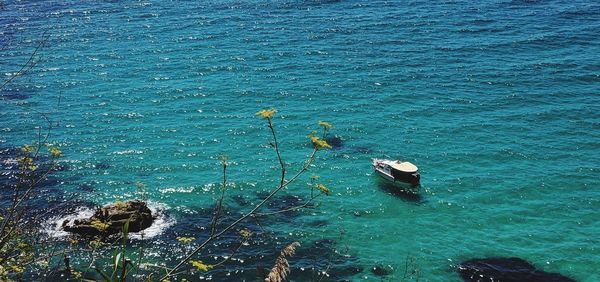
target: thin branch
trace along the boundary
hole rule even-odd
[[[279,145],[273,124],[271,118],[268,118],[268,127],[270,128],[274,141],[273,145],[276,152],[281,169],[281,173],[280,186],[281,184],[282,186],[285,181],[286,168],[280,152]]]
[[[327,271],[331,268],[331,264],[330,262],[325,270],[324,270],[322,275],[321,275],[319,280],[317,281],[319,282],[323,280],[327,274]]]
[[[232,260],[231,259],[244,244],[245,241],[242,241],[231,253],[230,255],[223,260],[219,262],[216,264],[212,265],[212,268],[219,266],[230,260]]]
[[[209,243],[215,239],[219,237],[244,220],[248,217],[254,215],[257,210],[259,209],[278,192],[292,183],[303,173],[308,169],[315,157],[317,150],[315,147],[312,152],[302,168],[288,181],[282,183],[248,213],[242,216],[225,228],[216,234],[208,238],[200,245],[193,251],[176,265],[172,270],[160,279],[160,281],[164,280],[171,276],[176,271],[184,264],[188,261],[201,250]]]
[[[47,35],[47,30],[42,35],[42,39],[28,59],[26,63],[22,65],[20,69],[15,73],[11,74],[11,75],[8,79],[4,81],[0,87],[0,90],[2,90],[16,78],[24,75],[33,69],[37,64],[39,62],[34,60],[39,51],[48,41],[51,35]],[[44,143],[48,140],[50,135],[50,131],[52,124],[50,120],[46,114],[39,111],[35,109],[21,105],[22,106],[40,115],[45,120],[48,125],[48,129],[46,134],[42,142],[40,137],[38,140],[38,144]],[[38,146],[38,148],[35,155],[36,157],[39,151],[39,147]],[[2,96],[0,96],[0,99],[7,100]],[[59,103],[61,97],[59,95]]]
[[[38,44],[33,53],[32,53],[27,61],[21,68],[18,72],[14,73],[0,86],[0,90],[2,89],[16,78],[23,75],[33,68],[34,67],[36,63],[33,61],[35,57],[38,52],[45,44],[48,40],[50,36],[48,35],[46,30],[42,35],[42,41]]]
[[[12,217],[20,218],[20,214],[23,212],[17,212],[20,205],[25,199],[27,199],[30,193],[35,186],[41,181],[46,178],[49,174],[55,167],[55,163],[53,162],[51,167],[40,177],[37,180],[30,184],[26,191],[19,197],[17,193],[16,196],[10,209],[9,213],[3,220],[2,225],[0,228],[0,234],[5,234],[0,240],[0,248],[3,247],[6,242],[5,240],[8,239],[14,230],[14,228],[9,229],[9,232],[6,231],[7,224],[10,220],[16,223],[19,222]],[[19,188],[15,188],[17,192]]]
[[[322,195],[323,194],[319,194],[315,196],[310,195],[312,197],[303,204],[296,206],[291,207],[277,211],[273,212],[265,213],[257,213],[254,215],[259,216],[266,216],[278,214],[296,210],[304,208],[312,208],[317,206],[315,205],[310,205],[315,199]]]
[[[227,180],[227,175],[226,171],[227,167],[227,160],[223,158],[222,162],[223,168],[223,181],[221,189],[221,193],[219,198],[215,207],[215,211],[211,225],[211,231],[210,236],[213,236],[215,234],[217,225],[221,214],[223,203],[224,196],[226,188]]]

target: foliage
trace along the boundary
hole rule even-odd
[[[110,224],[107,222],[102,221],[97,219],[95,219],[90,222],[90,223],[92,226],[100,230],[107,230],[105,229],[109,228]]]
[[[27,214],[29,211],[27,205],[28,201],[35,195],[37,185],[55,169],[57,158],[63,155],[58,147],[39,142],[34,144],[27,144],[21,147],[17,156],[16,160],[18,167],[16,182],[12,187],[13,189],[10,204],[0,207],[0,252],[0,281],[5,281],[20,280],[22,276],[33,263],[40,259],[35,247],[36,241],[34,236],[29,229],[31,221]],[[41,149],[45,147],[48,149],[49,155],[43,155]],[[41,159],[49,159],[44,164]]]
[[[203,242],[199,245],[165,275],[160,280],[169,279],[187,262],[203,250],[206,245],[217,239],[230,230],[249,217],[254,217],[264,215],[258,212],[260,208],[273,198],[277,193],[286,188],[296,181],[300,176],[308,170],[315,158],[317,152],[321,150],[332,148],[324,139],[332,125],[326,122],[318,122],[323,129],[323,135],[319,138],[315,133],[311,133],[309,137],[313,143],[313,149],[301,168],[290,178],[286,177],[287,173],[286,163],[283,159],[281,153],[279,143],[273,122],[273,118],[277,110],[273,108],[258,111],[256,115],[261,118],[266,119],[267,125],[271,132],[272,140],[270,143],[275,151],[281,170],[281,174],[279,184],[262,201],[257,204],[249,211],[229,225],[217,231],[217,224],[220,220],[223,199],[226,188],[227,179],[226,175],[228,163],[226,158],[221,158],[221,162],[223,167],[223,183],[220,196],[216,204],[210,231],[210,236]],[[308,208],[311,201],[318,197],[311,192],[311,197],[305,204],[284,209],[275,213],[288,211],[293,209]],[[323,194],[327,195],[331,192],[325,185],[321,184],[313,186]],[[250,236],[251,232],[239,232],[245,238]],[[290,248],[295,248],[295,244]]]
[[[110,268],[111,272],[109,273],[99,268],[94,269],[101,275],[105,282],[113,282],[120,281],[122,282],[126,280],[130,272],[135,266],[132,262],[126,255],[127,240],[129,231],[129,220],[124,225],[122,231],[122,243],[120,249],[114,251],[111,257],[111,261],[112,267]]]
[[[323,128],[327,129],[327,130],[332,128],[333,127],[331,123],[323,121],[319,121],[318,124],[318,125],[323,127]]]
[[[331,148],[324,139],[333,126],[327,122],[319,121],[318,125],[323,128],[323,134],[319,136],[312,132],[309,137],[313,144],[312,151],[304,161],[301,167],[290,177],[284,160],[281,154],[279,143],[273,122],[277,109],[272,108],[262,110],[256,113],[258,117],[266,120],[272,138],[270,142],[276,154],[281,170],[281,176],[278,183],[266,197],[227,226],[221,226],[224,196],[227,191],[227,170],[229,166],[229,159],[226,155],[218,156],[224,173],[219,197],[216,201],[208,237],[198,244],[191,244],[197,239],[192,236],[180,236],[175,239],[185,245],[184,251],[190,252],[173,267],[162,267],[165,273],[161,278],[160,273],[150,271],[134,277],[144,277],[148,280],[170,281],[178,274],[193,270],[206,272],[218,267],[234,256],[237,251],[246,244],[253,234],[250,230],[236,227],[243,221],[250,217],[255,218],[266,215],[259,212],[266,203],[273,200],[278,192],[289,187],[310,168],[318,151]],[[42,260],[40,251],[35,249],[34,236],[26,236],[19,227],[23,220],[25,204],[35,190],[38,183],[52,171],[57,159],[63,156],[61,149],[55,145],[38,142],[34,144],[23,145],[17,158],[19,170],[18,182],[15,186],[15,196],[12,205],[6,209],[2,208],[0,215],[1,228],[0,233],[0,281],[23,280],[28,272],[34,271],[34,262],[43,260],[48,271],[56,271],[55,266],[48,263],[58,254],[48,253]],[[110,242],[99,240],[90,241],[82,248],[79,241],[72,237],[70,247],[63,252],[65,270],[71,278],[82,279],[90,279],[88,271],[95,271],[103,281],[126,281],[142,269],[143,245],[139,250],[139,256],[136,263],[127,251],[128,243],[129,221],[123,227],[121,234],[122,241],[108,257],[95,251],[113,248]],[[196,258],[208,244],[218,239],[231,230],[236,230],[240,240],[239,246],[224,260],[214,264],[207,264]],[[284,281],[290,272],[288,259],[300,244],[295,241],[281,251],[267,281]],[[320,195],[330,195],[330,189],[322,183],[316,183],[317,177],[311,177],[311,189],[309,201],[301,205],[288,207],[275,213],[313,207],[310,203]],[[71,268],[66,251],[80,251],[85,248],[89,248],[91,261],[87,270]],[[110,219],[104,220],[91,220],[91,225],[102,231],[110,227]],[[139,196],[143,201],[147,201],[146,186],[142,183],[137,181],[136,186]],[[124,201],[115,201],[117,206],[125,205]],[[42,158],[48,159],[47,163],[39,163]],[[107,261],[111,265],[107,267],[101,264]],[[180,269],[187,265],[186,269]]]
[[[195,238],[193,237],[186,237],[180,236],[182,237],[176,237],[176,240],[184,244],[188,244],[195,240]]]
[[[319,183],[319,184],[316,185],[317,189],[321,191],[322,193],[326,195],[330,195],[331,191],[330,193],[329,187],[328,189],[325,185]]]
[[[238,232],[243,238],[247,239],[252,236],[252,232],[250,230],[246,229],[243,229]]]
[[[333,147],[330,145],[323,139],[314,135],[315,134],[311,134],[307,136],[311,141],[315,149],[319,150],[326,149],[330,149]]]
[[[193,260],[189,262],[195,267],[195,268],[204,272],[206,272],[210,270],[213,266],[205,264],[202,261],[198,260]]]
[[[272,119],[277,111],[276,109],[272,108],[270,109],[264,109],[260,111],[257,112],[256,115],[262,118],[268,119]]]

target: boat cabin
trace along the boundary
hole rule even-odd
[[[382,176],[388,180],[395,182],[398,181],[409,183],[415,186],[420,184],[420,175],[417,166],[409,162],[396,161],[388,160],[373,160],[373,164],[376,171]]]

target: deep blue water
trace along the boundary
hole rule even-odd
[[[0,4],[0,73],[5,79],[20,68],[46,33],[50,37],[38,55],[36,67],[0,91],[0,147],[13,148],[37,139],[38,127],[46,125],[39,113],[46,113],[53,125],[50,140],[63,147],[65,171],[58,173],[58,188],[99,205],[136,196],[135,182],[145,183],[151,202],[160,207],[178,224],[190,224],[200,208],[211,208],[221,179],[218,154],[230,156],[231,195],[256,203],[258,192],[271,189],[277,181],[276,157],[268,145],[270,132],[254,112],[272,106],[279,110],[274,122],[282,143],[283,157],[295,169],[310,150],[306,137],[321,119],[335,124],[332,132],[344,140],[342,148],[321,152],[315,166],[286,193],[307,196],[309,176],[315,174],[334,191],[332,196],[319,198],[320,207],[291,220],[273,220],[268,227],[282,236],[281,243],[298,240],[305,244],[324,238],[332,239],[365,270],[348,279],[378,280],[369,270],[374,264],[391,265],[395,270],[388,278],[392,281],[402,278],[406,256],[414,257],[423,281],[461,281],[453,266],[461,261],[477,257],[508,256],[522,258],[547,271],[558,272],[581,281],[600,281],[600,214],[600,4],[592,1],[148,1],[7,1]],[[419,197],[409,197],[387,190],[371,171],[370,159],[376,157],[407,159],[421,167],[423,187]],[[157,243],[155,257],[174,251]],[[176,232],[197,235],[197,226]],[[244,267],[243,261],[227,267]]]

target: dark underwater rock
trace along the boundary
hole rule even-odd
[[[323,238],[310,243],[305,243],[297,250],[296,254],[293,258],[291,265],[295,265],[298,267],[304,267],[305,271],[295,271],[292,275],[295,281],[311,281],[320,280],[313,277],[321,277],[322,281],[355,281],[351,278],[363,271],[363,267],[359,265],[358,258],[345,253],[344,247],[338,247],[338,242],[333,239],[327,238]],[[322,275],[326,270],[327,276]]]
[[[29,99],[32,95],[32,91],[28,91],[24,89],[20,89],[17,88],[13,89],[4,89],[0,90],[0,97],[5,100],[24,100]]]
[[[557,273],[550,273],[536,269],[531,263],[519,258],[487,258],[485,259],[474,259],[463,262],[459,265],[458,270],[464,281],[475,282],[493,281],[512,282],[520,282],[524,281],[533,282],[574,282],[575,280]]]
[[[326,142],[330,145],[331,145],[334,150],[342,148],[344,144],[344,139],[343,141],[342,137],[335,135],[337,136],[333,136],[325,138]]]
[[[319,219],[312,221],[308,223],[309,226],[316,227],[322,227],[327,225],[328,223],[328,221],[323,219]]]
[[[301,210],[288,210],[293,207],[298,207],[305,203],[305,200],[301,196],[295,195],[291,195],[287,195],[275,196],[266,204],[265,213],[275,212],[279,212],[287,209],[287,211],[278,214],[282,217],[279,219],[284,219],[288,221],[293,218],[302,215]]]
[[[96,169],[98,169],[102,170],[109,169],[110,167],[110,165],[106,163],[100,162],[99,162],[94,165],[95,170]]]
[[[63,222],[62,226],[65,231],[85,236],[107,236],[120,233],[125,223],[129,221],[129,232],[138,232],[151,226],[154,219],[152,213],[145,202],[136,200],[120,203],[112,204],[99,209],[90,218],[84,219],[76,219],[71,223],[68,221]]]
[[[235,196],[231,196],[232,200],[238,205],[241,207],[243,207],[248,206],[251,202],[245,197],[241,195],[233,195]]]
[[[375,265],[375,266],[371,268],[371,271],[374,275],[379,276],[386,276],[390,274],[393,270],[390,266]]]

